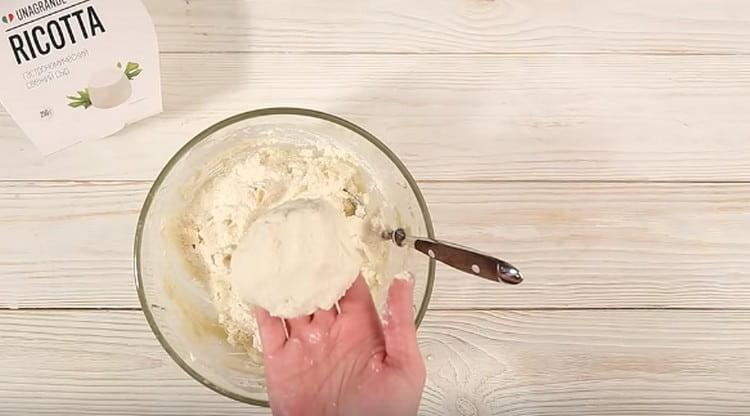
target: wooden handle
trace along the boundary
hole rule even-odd
[[[415,249],[445,264],[461,271],[487,279],[496,282],[503,282],[511,284],[518,284],[522,282],[523,278],[519,270],[509,263],[486,254],[464,247],[455,244],[434,240],[422,238],[414,238],[413,243]]]

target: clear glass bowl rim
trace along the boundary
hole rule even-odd
[[[253,405],[269,407],[268,401],[255,399],[231,392],[211,382],[195,370],[176,353],[159,329],[149,306],[143,286],[143,279],[141,267],[142,260],[140,256],[144,225],[154,198],[160,187],[175,165],[195,146],[214,133],[239,122],[255,118],[278,115],[309,117],[334,123],[359,135],[374,145],[394,163],[406,180],[418,202],[429,238],[434,238],[434,230],[428,207],[416,181],[401,160],[383,143],[372,134],[355,124],[332,114],[310,109],[290,107],[271,107],[244,112],[218,122],[204,130],[180,148],[162,169],[150,189],[142,206],[137,223],[134,245],[134,268],[136,288],[141,308],[150,327],[159,342],[171,358],[187,373],[197,381],[214,391],[237,401]],[[415,320],[418,328],[428,309],[435,278],[435,261],[430,259],[425,293]]]

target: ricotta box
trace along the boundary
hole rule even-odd
[[[161,112],[162,104],[158,48],[155,27],[141,0],[2,0],[0,7],[0,102],[36,146],[46,155],[78,142],[108,136],[122,129],[128,124]]]

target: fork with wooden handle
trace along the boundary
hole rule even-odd
[[[463,272],[496,282],[502,282],[515,285],[523,282],[523,277],[520,271],[514,266],[507,262],[476,250],[455,244],[427,238],[408,236],[404,229],[396,229],[395,231],[383,233],[383,237],[392,241],[400,247],[411,247],[424,254],[434,259]]]

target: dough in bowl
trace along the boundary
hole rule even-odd
[[[215,307],[217,324],[225,330],[227,342],[257,357],[262,348],[253,306],[262,306],[276,316],[288,317],[311,313],[319,307],[330,308],[360,274],[365,278],[377,307],[382,310],[393,276],[404,270],[408,252],[381,238],[382,231],[402,222],[394,207],[383,197],[371,170],[352,154],[322,142],[293,143],[272,138],[249,140],[250,144],[231,148],[206,163],[180,190],[184,202],[165,225],[164,230],[170,240],[176,241],[191,276],[206,290],[207,298]]]

